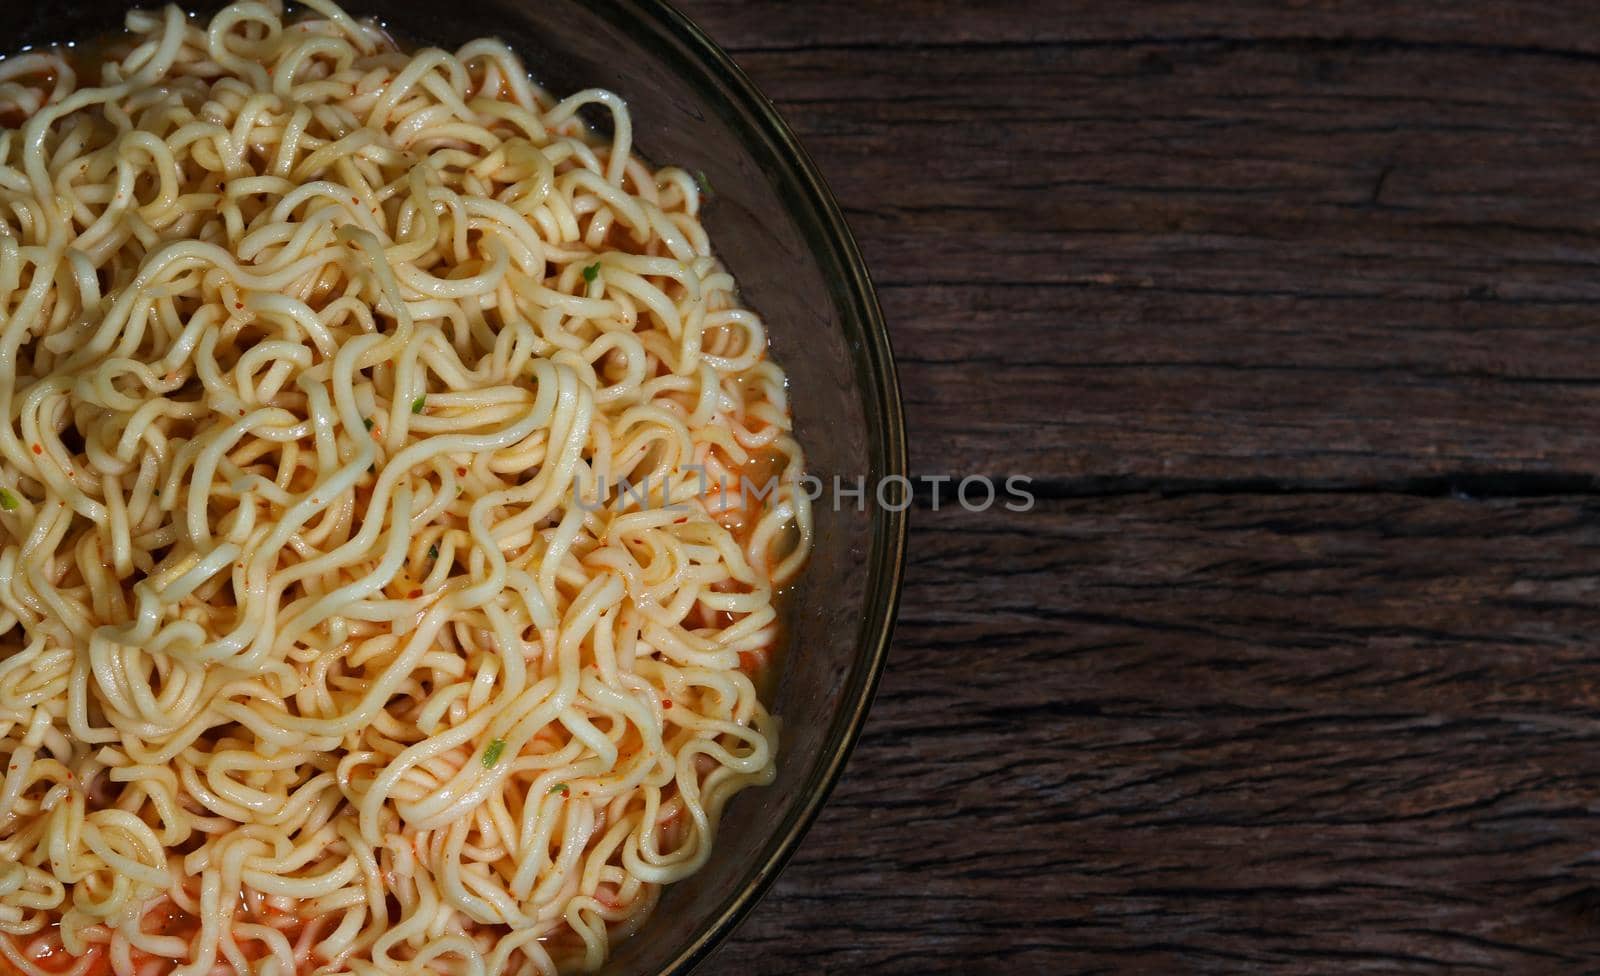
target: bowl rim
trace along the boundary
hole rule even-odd
[[[810,216],[827,243],[827,254],[813,254],[838,273],[835,294],[848,335],[852,321],[861,341],[858,362],[864,362],[871,382],[866,394],[866,417],[882,419],[883,428],[869,442],[869,464],[878,478],[908,477],[907,439],[899,385],[887,326],[862,256],[836,200],[808,153],[773,105],[730,56],[691,19],[666,0],[619,0],[595,9],[604,17],[613,9],[629,19],[633,32],[643,27],[680,46],[690,66],[710,72],[713,85],[768,143],[771,159],[767,177],[790,203],[790,214]],[[873,508],[872,543],[868,556],[868,588],[851,682],[843,690],[849,706],[829,730],[827,754],[802,787],[799,803],[789,810],[746,881],[699,928],[694,939],[681,948],[662,971],[662,976],[686,976],[715,950],[761,900],[816,819],[841,776],[864,724],[886,661],[902,589],[908,533],[907,509]]]

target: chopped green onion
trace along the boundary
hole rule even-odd
[[[14,511],[18,509],[20,503],[18,499],[13,493],[6,489],[0,488],[0,509],[7,511]]]
[[[414,415],[422,413],[425,408],[426,402],[426,393],[415,398],[411,405],[411,411]]]
[[[436,559],[439,557],[439,550],[437,545],[430,545],[428,552],[429,559]]]
[[[374,425],[374,421],[370,418],[363,418],[363,422],[365,429],[369,431],[373,429]]]
[[[500,759],[506,744],[503,739],[493,739],[487,746],[482,757],[483,768],[492,768]]]
[[[549,793],[559,793],[566,796],[569,792],[569,786],[565,783],[556,783],[551,787]]]
[[[702,194],[708,197],[714,196],[715,192],[709,179],[703,170],[696,169],[694,173],[695,180]]]
[[[596,282],[600,269],[600,263],[597,262],[582,269],[582,275],[586,282],[591,283]]]

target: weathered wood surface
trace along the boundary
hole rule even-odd
[[[1600,361],[1600,6],[1576,3],[1019,3],[682,0],[684,9],[730,49],[796,128],[846,208],[880,287],[901,367],[916,472],[1034,475],[1042,501],[1028,514],[916,510],[902,623],[873,718],[838,793],[773,891],[705,973],[1600,972]]]

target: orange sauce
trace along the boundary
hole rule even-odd
[[[103,945],[93,945],[84,956],[70,956],[53,936],[33,936],[23,940],[7,937],[18,955],[30,956],[39,968],[50,973],[70,973],[86,959],[91,959],[78,976],[106,976],[110,971],[109,953]],[[191,939],[200,927],[199,919],[168,900],[164,900],[144,914],[140,928],[147,933]],[[299,917],[268,904],[262,912],[239,912],[238,919],[269,926],[282,932],[291,945],[297,948],[302,932],[312,925]],[[143,971],[153,962],[158,964],[154,972],[168,974],[186,961],[153,955],[140,949],[132,949],[130,955],[135,968]],[[238,945],[244,957],[253,962],[268,955],[268,946],[258,938],[238,938]],[[0,976],[24,976],[23,972],[4,954],[0,954]]]
[[[721,484],[714,478],[708,478],[706,505],[710,514],[744,547],[754,529],[760,508],[772,497],[769,484],[776,490],[775,479],[780,479],[788,463],[788,456],[767,446],[757,450]]]
[[[49,973],[70,973],[88,956],[90,960],[81,972],[81,976],[105,976],[109,971],[109,959],[103,946],[92,946],[84,956],[69,955],[54,936],[35,935],[23,941],[15,937],[5,936],[17,955],[30,956],[37,967]],[[6,954],[0,954],[0,976],[24,976],[22,970],[14,964]],[[45,939],[42,945],[33,944]]]

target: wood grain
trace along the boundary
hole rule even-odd
[[[1122,972],[1575,972],[1600,960],[1600,892],[1594,842],[1600,798],[1595,631],[1600,625],[1600,504],[1592,499],[1481,500],[1313,494],[1276,496],[1132,496],[1051,501],[1026,514],[919,513],[918,547],[891,667],[847,777],[793,866],[708,972],[1033,973]]]
[[[1600,601],[1600,273],[1600,7],[1575,3],[1022,3],[684,0],[683,8],[729,49],[793,124],[847,210],[881,290],[900,364],[917,473],[1030,474],[1042,500],[1032,512],[972,514],[919,497],[902,621],[874,715],[840,790],[771,895],[705,969],[706,973],[1600,973]]]
[[[1587,327],[1600,301],[1600,241],[1591,218],[1600,205],[1600,56],[1502,43],[1498,18],[1484,15],[1493,43],[1464,43],[1460,11],[1432,32],[1352,37],[1326,12],[1289,37],[1287,13],[1253,29],[1223,30],[1214,16],[1192,34],[1178,29],[1199,5],[1171,5],[1169,23],[1133,25],[1121,39],[1103,33],[1123,5],[1056,5],[1060,13],[951,15],[943,4],[849,4],[802,16],[811,5],[694,6],[800,132],[845,205],[882,290],[903,367],[916,469],[1019,470],[1072,483],[1087,478],[1147,486],[1168,478],[1230,480],[1240,476],[1340,485],[1438,476],[1471,469],[1593,477],[1597,463],[1584,434],[1600,417],[1600,336]],[[1022,25],[1075,24],[1099,16],[1090,40],[1008,39]],[[873,41],[803,41],[814,19],[831,22],[828,37],[857,22]],[[990,23],[1000,38],[931,42],[947,19],[959,39]]]

